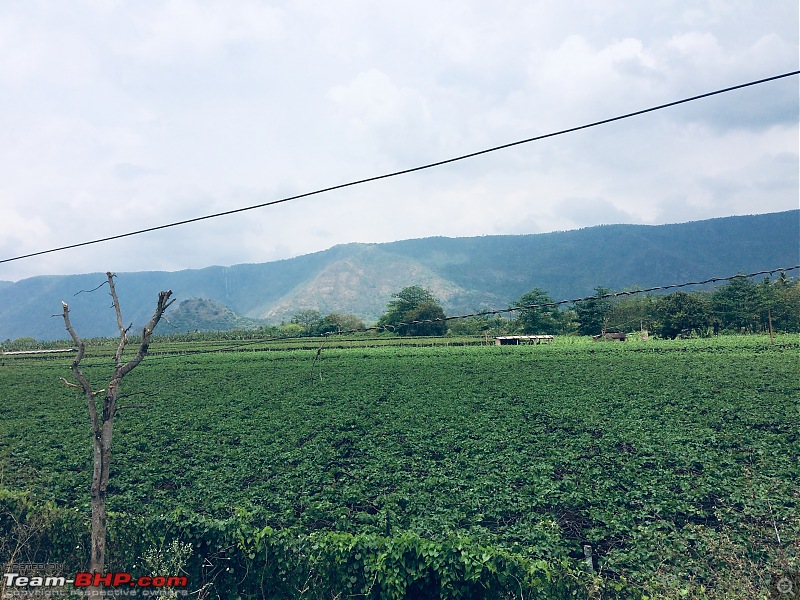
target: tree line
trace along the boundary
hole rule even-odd
[[[511,317],[483,316],[444,321],[445,311],[431,291],[417,286],[406,287],[394,295],[376,326],[400,335],[415,336],[502,334],[553,334],[596,335],[608,332],[630,332],[644,330],[663,338],[702,336],[730,333],[800,332],[800,279],[792,279],[782,273],[776,279],[765,278],[758,283],[747,277],[738,277],[712,290],[688,292],[680,290],[667,294],[636,294],[606,297],[610,292],[609,288],[595,287],[594,298],[568,305],[554,305],[554,300],[545,290],[535,288],[514,302],[512,306],[527,307],[513,312]],[[323,317],[316,311],[302,311],[293,320],[308,336],[363,328],[363,324],[355,316],[334,314]]]
[[[404,336],[438,336],[447,334],[448,326],[444,310],[431,291],[417,286],[408,286],[394,294],[387,306],[386,313],[380,317],[375,326]],[[296,313],[289,322],[273,328],[276,332],[315,336],[363,330],[367,327],[360,318],[351,314],[333,313],[323,316],[318,310],[308,309]]]

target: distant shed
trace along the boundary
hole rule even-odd
[[[595,335],[593,336],[593,340],[596,341],[604,340],[619,341],[623,342],[626,341],[626,334],[623,332],[606,332],[606,333]]]
[[[515,335],[513,336],[499,336],[495,338],[495,345],[509,345],[532,344],[549,344],[555,337],[551,335]]]

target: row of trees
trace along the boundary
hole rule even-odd
[[[636,294],[607,297],[611,290],[601,287],[595,288],[594,298],[569,305],[556,304],[551,296],[544,290],[536,288],[519,298],[513,305],[526,308],[514,312],[510,318],[497,316],[477,317],[447,321],[443,308],[430,291],[417,286],[408,287],[395,294],[377,325],[404,336],[443,335],[448,332],[455,335],[513,333],[594,335],[608,331],[635,331],[646,329],[659,336],[669,338],[696,335],[701,336],[723,333],[757,333],[769,331],[800,332],[800,279],[790,279],[782,272],[777,279],[764,278],[760,283],[744,277],[734,279],[711,291],[686,292],[681,290],[668,294]],[[330,315],[323,317],[316,311],[303,311],[292,319],[310,335],[361,328],[363,324],[351,315]]]
[[[403,289],[395,294],[387,306],[387,311],[378,321],[376,326],[406,336],[434,336],[446,334],[448,329],[445,312],[431,292],[418,286],[411,286]],[[263,332],[275,334],[277,338],[288,334],[314,336],[354,331],[366,328],[363,321],[355,315],[343,313],[331,313],[324,316],[317,309],[307,309],[296,313],[289,322],[275,327],[262,328]]]
[[[776,279],[765,278],[757,283],[746,277],[736,278],[712,291],[685,292],[681,290],[666,295],[644,294],[594,299],[576,303],[571,308],[561,309],[555,306],[534,308],[520,311],[515,323],[519,330],[534,333],[576,333],[582,335],[592,335],[607,331],[631,331],[647,329],[660,336],[670,338],[693,335],[700,336],[723,333],[757,333],[769,331],[800,332],[800,279],[790,279],[783,273]],[[517,305],[545,304],[553,301],[546,292],[537,288],[520,298]],[[599,286],[595,291],[595,296],[606,296],[610,290]]]
[[[297,328],[305,335],[316,336],[332,333],[340,333],[364,328],[364,322],[356,316],[351,314],[337,313],[330,313],[324,316],[317,309],[310,309],[301,311],[295,314],[289,323]]]

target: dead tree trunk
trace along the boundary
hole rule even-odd
[[[123,352],[128,341],[127,334],[131,326],[124,328],[120,305],[114,284],[114,273],[106,272],[107,281],[115,310],[119,332],[119,341],[116,352],[114,373],[106,388],[95,391],[80,369],[80,365],[85,353],[85,345],[75,331],[70,321],[68,304],[62,301],[62,315],[68,332],[76,345],[78,352],[70,368],[78,384],[64,382],[71,387],[82,389],[88,405],[93,435],[93,475],[91,489],[92,525],[90,560],[90,572],[103,573],[105,566],[106,536],[106,501],[112,445],[113,421],[117,411],[124,407],[116,406],[122,379],[142,361],[148,350],[152,334],[164,312],[175,300],[169,300],[172,291],[160,291],[156,309],[149,323],[144,327],[140,345],[136,354],[128,362],[123,361]],[[96,398],[103,394],[102,406],[97,404]]]

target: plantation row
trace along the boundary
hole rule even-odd
[[[182,353],[177,343],[148,358],[125,382],[121,404],[145,405],[121,411],[116,422],[109,498],[112,564],[125,570],[151,546],[176,538],[193,546],[186,567],[197,584],[208,582],[246,597],[295,597],[306,579],[314,596],[332,589],[377,598],[425,592],[465,597],[582,594],[602,588],[604,597],[735,591],[746,597],[773,584],[777,573],[800,567],[798,402],[800,374],[797,337],[781,336],[771,345],[768,337],[610,343],[561,338],[549,346],[361,347],[306,350]],[[0,370],[3,531],[8,541],[15,536],[13,516],[42,514],[54,559],[84,565],[91,472],[89,427],[83,399],[58,379],[69,376],[67,358],[6,357]],[[85,373],[99,386],[108,373],[108,360],[94,349]],[[585,565],[584,545],[592,546],[595,578]],[[204,561],[232,566],[233,571],[203,569]]]

